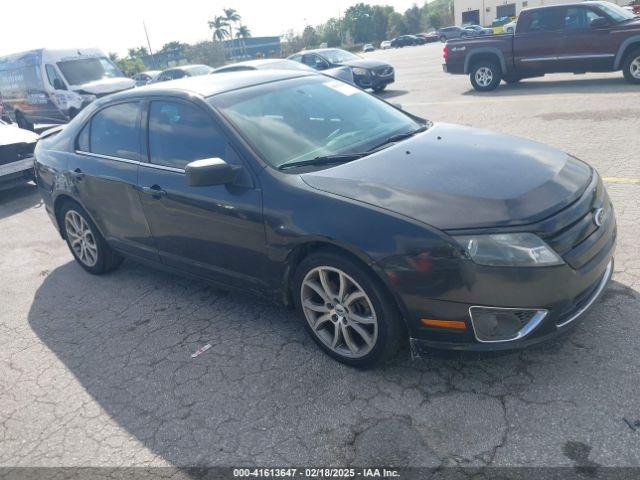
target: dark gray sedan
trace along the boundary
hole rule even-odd
[[[617,225],[611,201],[596,170],[562,151],[531,141],[460,126],[432,123],[407,113],[349,84],[320,75],[298,71],[266,70],[211,75],[142,87],[99,99],[85,109],[61,131],[41,139],[35,149],[37,183],[49,215],[81,267],[96,275],[118,268],[124,257],[224,286],[259,293],[294,306],[310,335],[323,350],[341,362],[360,367],[390,357],[400,345],[483,350],[523,347],[568,331],[603,292],[612,272]]]

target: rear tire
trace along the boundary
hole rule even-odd
[[[123,261],[122,257],[111,249],[85,210],[78,203],[68,200],[61,208],[59,214],[59,221],[69,248],[73,256],[83,269],[92,274],[98,275],[106,273],[119,267]]]
[[[624,77],[627,82],[634,84],[640,84],[640,46],[639,48],[635,48],[625,56],[622,68]]]
[[[475,90],[482,92],[494,91],[500,84],[502,77],[501,69],[497,62],[490,60],[481,60],[472,67],[470,74],[470,81]]]
[[[27,121],[24,116],[22,112],[19,111],[15,113],[16,122],[19,128],[25,129],[27,130],[34,131],[34,124]]]
[[[304,258],[297,268],[293,280],[292,291],[297,310],[304,320],[305,327],[312,338],[323,351],[339,362],[356,367],[367,367],[391,358],[397,351],[404,334],[403,321],[394,301],[381,283],[362,265],[345,255],[330,251],[321,251]]]

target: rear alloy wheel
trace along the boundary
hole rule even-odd
[[[475,64],[470,73],[470,80],[475,90],[484,92],[488,91],[492,91],[496,89],[500,83],[501,79],[501,73],[499,65],[492,61],[482,61],[476,64]]]
[[[443,36],[440,37],[440,41],[443,43],[445,43],[447,41],[447,37],[443,35]]]
[[[318,253],[304,259],[296,271],[294,287],[296,292],[296,304],[306,320],[305,325],[312,337],[323,350],[335,359],[343,363],[354,366],[367,366],[388,358],[394,354],[398,347],[402,332],[401,319],[393,303],[382,287],[358,264],[346,257],[331,253]]]
[[[122,257],[113,251],[106,242],[83,208],[73,202],[67,202],[62,208],[60,213],[61,223],[68,246],[76,261],[87,271],[93,274],[102,274],[117,268],[123,261]]]
[[[623,63],[623,73],[626,80],[630,83],[636,84],[640,83],[640,48],[636,48],[625,57],[625,61]]]

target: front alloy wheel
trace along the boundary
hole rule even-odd
[[[640,83],[640,49],[636,49],[627,55],[623,64],[623,73],[625,78],[628,82],[636,84]]]
[[[302,307],[307,321],[318,339],[338,355],[350,358],[360,358],[369,353],[375,345],[378,333],[377,315],[371,301],[360,285],[346,273],[336,268],[325,266],[319,266],[308,272],[302,283],[301,298]]]
[[[384,360],[394,355],[404,337],[404,324],[395,302],[386,288],[372,271],[358,261],[340,253],[328,249],[314,253],[302,260],[295,273],[293,283],[294,300],[299,311],[305,319],[305,327],[319,347],[336,360],[352,366],[365,367]]]

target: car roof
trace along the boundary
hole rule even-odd
[[[526,11],[542,9],[564,7],[562,8],[571,7],[589,5],[593,6],[597,6],[601,5],[605,3],[613,3],[606,1],[584,1],[582,2],[578,2],[562,4],[556,4],[558,3],[552,4],[544,5],[537,7],[530,7],[521,11]]]
[[[114,100],[122,100],[130,97],[145,96],[151,96],[160,94],[183,93],[200,95],[207,97],[230,91],[244,88],[256,85],[300,77],[318,75],[312,71],[307,72],[300,70],[277,70],[251,70],[227,72],[223,75],[205,75],[155,83],[137,88],[124,91],[105,97],[104,104]],[[99,99],[97,103],[104,103]]]

